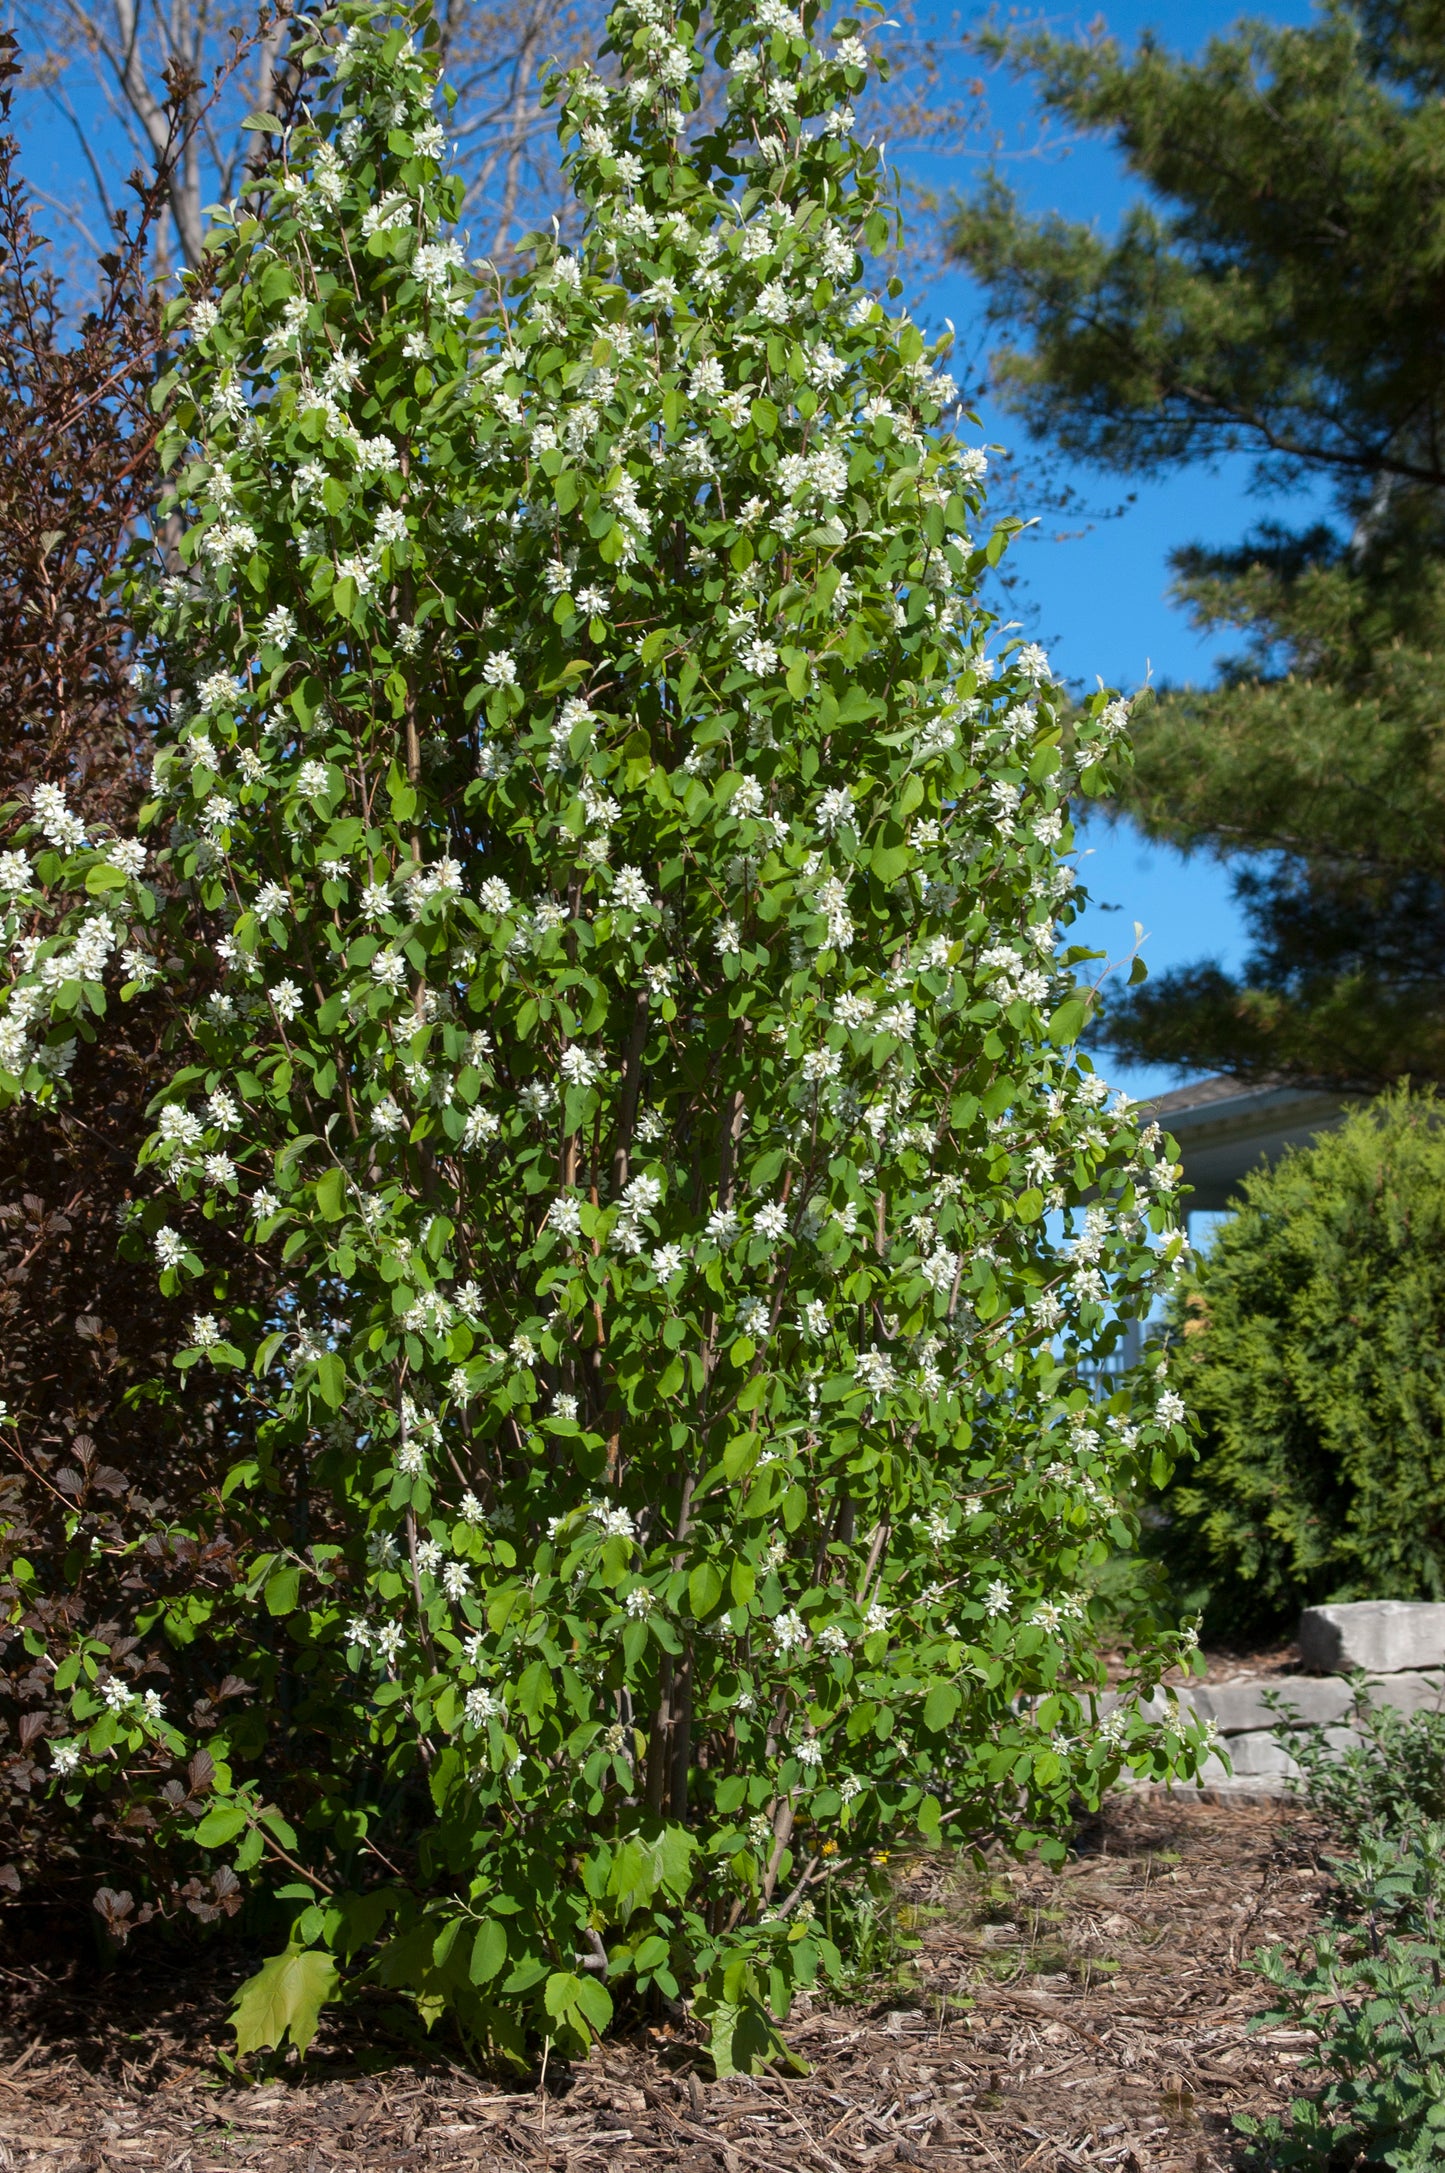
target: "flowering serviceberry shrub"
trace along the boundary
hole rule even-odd
[[[1172,1164],[1072,1051],[1088,1005],[1059,942],[1075,908],[1067,795],[1101,790],[1124,755],[1123,712],[1100,697],[1074,722],[1066,770],[1058,699],[1041,652],[998,645],[975,592],[1005,537],[981,536],[983,462],[943,427],[954,393],[924,335],[860,284],[891,219],[880,163],[840,119],[869,62],[857,23],[825,36],[815,10],[626,0],[609,17],[610,70],[554,84],[581,234],[574,250],[544,236],[508,282],[465,260],[432,128],[433,63],[390,19],[350,1],[315,18],[304,119],[216,244],[211,283],[164,395],[183,576],[137,579],[131,605],[154,677],[155,787],[143,839],[180,901],[162,928],[146,880],[57,804],[15,830],[34,875],[10,900],[9,1092],[53,1096],[67,1038],[177,969],[190,996],[188,1060],[158,1095],[135,1245],[178,1304],[179,1364],[245,1368],[263,1416],[227,1491],[250,1567],[199,1627],[251,1695],[208,1736],[217,1779],[201,1823],[171,1813],[170,1835],[296,1897],[292,1947],[403,1987],[479,2041],[585,2043],[625,1989],[694,1996],[722,2068],[768,2048],[792,1986],[834,1962],[808,1896],[900,1834],[1044,1845],[1121,1771],[1193,1770],[1197,1738],[1125,1700],[1098,1726],[1090,1568],[1130,1534],[1122,1503],[1183,1436],[1172,1403],[1100,1396],[1092,1370],[1173,1264]],[[62,1785],[139,1787],[189,1748],[175,1719],[109,1708],[81,1678]],[[239,1304],[190,1242],[209,1218],[245,1227],[272,1268],[267,1305]],[[1169,1640],[1138,1655],[1135,1692],[1177,1654]],[[274,1508],[302,1470],[304,1512]]]

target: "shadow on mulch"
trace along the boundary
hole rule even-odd
[[[983,1874],[938,1856],[899,1865],[899,1918],[908,1951],[849,2004],[800,2005],[787,2034],[809,2073],[715,2083],[684,2028],[642,2026],[574,2069],[515,2079],[477,2076],[379,2002],[324,2019],[311,2055],[248,2082],[225,2072],[226,2007],[248,1960],[232,1942],[200,1956],[137,1945],[103,1970],[97,1956],[15,1955],[0,1975],[0,2167],[62,2173],[130,2168],[217,2173],[243,2166],[299,2173],[465,2168],[555,2173],[848,2173],[858,2166],[995,2167],[1014,2173],[1109,2167],[1111,2173],[1222,2173],[1234,2162],[1233,2113],[1281,2109],[1296,2088],[1300,2043],[1287,2032],[1245,2033],[1261,1989],[1240,1964],[1255,1947],[1307,1933],[1326,1882],[1317,1858],[1324,1838],[1294,1806],[1226,1804],[1144,1793],[1120,1800],[1079,1833],[1077,1851],[1061,1874],[1000,1863]]]

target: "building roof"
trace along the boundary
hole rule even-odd
[[[1189,1211],[1224,1209],[1249,1171],[1277,1160],[1290,1145],[1305,1145],[1322,1132],[1336,1128],[1361,1098],[1325,1088],[1303,1087],[1272,1080],[1246,1082],[1227,1076],[1214,1076],[1177,1088],[1142,1105],[1140,1115],[1157,1120],[1179,1145],[1185,1184],[1193,1188],[1185,1203]]]

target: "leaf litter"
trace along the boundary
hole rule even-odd
[[[1282,2111],[1298,2088],[1304,2040],[1290,2031],[1246,2032],[1265,1989],[1240,1966],[1251,1951],[1278,1940],[1292,1947],[1311,1929],[1329,1881],[1320,1858],[1329,1838],[1294,1805],[1213,1801],[1141,1790],[1086,1826],[1063,1873],[993,1862],[982,1873],[937,1856],[896,1863],[901,1950],[850,1999],[796,2008],[787,2038],[810,2072],[716,2081],[686,2022],[642,2025],[578,2063],[522,2078],[476,2075],[418,2033],[407,2043],[383,2009],[326,2010],[305,2063],[292,2054],[255,2062],[257,2080],[226,2075],[226,2008],[243,1968],[231,1943],[187,1959],[132,1947],[104,1970],[82,1949],[58,1958],[53,1930],[27,1964],[12,1942],[0,1980],[0,2173],[113,2173],[120,2168],[206,2173],[245,2167],[299,2173],[475,2170],[484,2173],[823,2173],[896,2165],[1025,2173],[1223,2173],[1236,2159],[1233,2113]]]

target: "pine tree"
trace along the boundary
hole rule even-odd
[[[1150,192],[1111,240],[1062,219],[1030,220],[996,177],[957,215],[953,245],[985,286],[992,323],[1033,336],[995,356],[1001,394],[1029,427],[1070,457],[1140,477],[1247,452],[1259,489],[1281,495],[1324,481],[1336,517],[1301,528],[1270,522],[1232,549],[1175,552],[1176,592],[1201,627],[1240,629],[1243,649],[1211,691],[1171,690],[1136,720],[1137,766],[1119,802],[1153,837],[1224,857],[1271,854],[1235,876],[1255,946],[1239,980],[1208,964],[1161,976],[1108,1022],[1114,1047],[1145,1059],[1372,1084],[1445,1069],[1439,654],[1445,634],[1445,364],[1435,304],[1442,259],[1445,15],[1427,0],[1329,5],[1304,29],[1245,23],[1188,65],[1145,39],[1131,60],[1110,40],[1077,44],[1040,34],[988,42],[1036,87],[1046,110],[1112,139]]]

